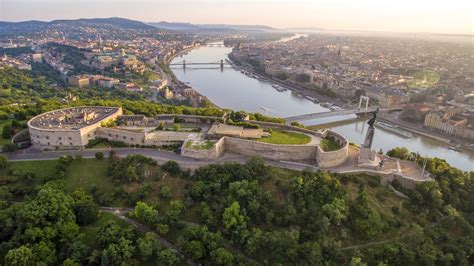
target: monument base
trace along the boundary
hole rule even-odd
[[[375,151],[365,147],[361,147],[359,151],[358,164],[359,167],[374,169],[378,168],[381,160]]]

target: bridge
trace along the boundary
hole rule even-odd
[[[346,110],[332,111],[323,112],[317,113],[313,113],[301,115],[290,117],[285,118],[285,120],[289,125],[293,122],[309,120],[331,117],[349,115],[362,115],[372,113],[378,111],[378,110],[383,111],[388,111],[401,110],[401,107],[396,107],[380,109],[376,104],[375,106],[369,107],[370,98],[366,96],[360,96],[358,108]]]
[[[287,123],[301,121],[331,117],[347,115],[354,115],[352,114],[359,115],[366,114],[375,112],[378,108],[379,107],[370,107],[368,108],[360,108],[347,110],[333,111],[323,112],[317,113],[313,113],[302,115],[284,118]]]
[[[197,65],[204,66],[202,65],[209,66],[216,65],[220,66],[221,70],[225,67],[223,66],[231,66],[227,63],[222,59],[220,61],[210,62],[188,62],[185,60],[179,61],[181,62],[170,63],[169,66],[182,66],[184,70],[188,66]]]
[[[204,45],[207,47],[224,47],[226,46],[222,43],[208,43]]]

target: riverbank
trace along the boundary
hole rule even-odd
[[[257,112],[277,117],[286,117],[304,114],[323,112],[328,110],[303,95],[298,96],[298,91],[289,90],[283,91],[278,90],[271,84],[277,84],[265,78],[257,78],[242,73],[233,68],[227,68],[223,71],[212,69],[200,69],[185,71],[181,68],[173,68],[174,72],[179,79],[188,84],[217,104],[225,108],[253,113]],[[411,138],[407,138],[384,130],[378,130],[373,146],[375,150],[387,151],[396,147],[404,146],[415,152],[422,154],[428,157],[436,157],[445,159],[455,167],[465,170],[472,170],[472,162],[474,158],[474,153],[468,151],[461,153],[448,149],[448,145],[444,142],[419,134]],[[316,121],[308,121],[307,125],[318,124],[327,124],[335,131],[345,136],[354,143],[363,143],[366,133],[366,121],[362,119],[352,119],[352,115],[347,117],[337,117],[323,118]],[[182,57],[187,61],[192,62],[214,62],[227,57],[232,48],[215,48],[201,46]],[[338,122],[342,120],[350,119],[350,122]],[[389,117],[392,123],[393,118]]]
[[[175,74],[172,70],[170,66],[171,62],[177,58],[186,54],[194,50],[201,48],[201,45],[195,45],[195,46],[182,50],[173,55],[169,58],[164,61],[164,70],[167,74],[171,76],[171,81],[168,79],[169,84],[173,84],[171,86],[174,90],[178,91],[182,89],[191,89],[193,93],[191,94],[195,97],[201,98],[201,105],[196,107],[211,107],[213,108],[224,109],[213,102],[206,96],[201,94],[196,90],[187,84],[181,81],[177,78]],[[194,100],[190,98],[191,102]]]
[[[245,67],[241,62],[235,60],[232,56],[228,56],[228,61],[232,62],[232,66],[235,70],[239,71],[243,70],[247,72],[260,78],[260,79],[269,83],[273,83],[281,86],[294,92],[298,94],[302,97],[308,97],[316,98],[320,102],[328,102],[334,105],[338,106],[342,108],[348,104],[345,101],[339,100],[317,92],[301,85],[291,83],[280,80],[272,77],[268,75],[256,72],[253,68],[249,67]]]

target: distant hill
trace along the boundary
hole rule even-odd
[[[146,24],[142,22],[121,18],[114,17],[110,18],[100,18],[68,20],[54,20],[49,22],[39,21],[34,20],[21,22],[6,22],[0,21],[0,35],[17,34],[24,34],[33,33],[40,30],[44,30],[50,27],[63,26],[83,26],[99,28],[103,28],[108,26],[112,26],[127,29],[145,30],[156,29],[155,27]]]
[[[288,28],[284,30],[291,31],[308,32],[317,31],[321,31],[326,29],[315,27],[300,27],[298,28]]]
[[[94,26],[95,25],[110,25],[117,26],[128,29],[152,29],[155,28],[142,22],[123,18],[114,17],[110,18],[97,18],[87,19],[65,20],[55,20],[50,22],[50,24],[55,25],[66,23],[69,24],[81,24]]]
[[[226,31],[230,32],[234,31],[257,32],[279,31],[279,30],[271,27],[259,25],[239,25],[217,24],[193,24],[185,22],[170,22],[163,21],[159,22],[152,22],[147,24],[161,29],[180,31],[194,31],[192,32],[201,31],[221,31],[225,32]]]
[[[186,31],[191,31],[200,30],[201,28],[197,26],[190,23],[172,22],[161,21],[156,23],[157,22],[148,23],[148,25],[158,28],[167,30]]]

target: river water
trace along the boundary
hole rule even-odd
[[[218,65],[187,65],[185,70],[181,67],[173,67],[173,71],[178,79],[188,84],[201,94],[205,96],[218,106],[235,110],[243,110],[249,112],[258,112],[272,116],[285,117],[310,113],[323,112],[329,110],[309,100],[296,95],[290,91],[280,92],[267,83],[246,75],[226,65],[222,71]],[[392,148],[402,146],[407,147],[410,151],[417,152],[424,156],[444,158],[451,164],[463,170],[474,170],[474,152],[457,152],[447,148],[447,144],[425,137],[414,134],[412,138],[407,139],[384,129],[376,128],[373,148],[377,150],[381,149],[385,152]],[[366,121],[357,120],[352,116],[321,119],[303,122],[307,125],[313,125],[336,122],[330,125],[331,129],[344,135],[351,141],[358,144],[362,143],[367,129]],[[225,47],[207,47],[203,46],[174,59],[172,63],[177,63],[185,59],[187,63],[216,62],[226,58],[232,49]]]

